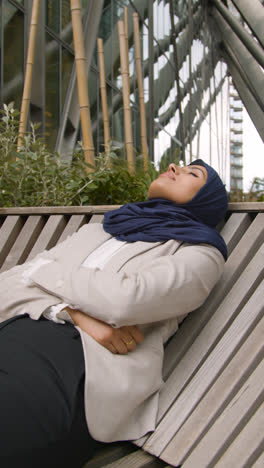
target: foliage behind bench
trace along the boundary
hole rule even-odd
[[[37,134],[37,126],[31,125],[31,131],[24,137],[22,147],[17,151],[19,112],[13,108],[12,103],[4,107],[4,114],[0,122],[0,206],[4,207],[27,206],[70,206],[110,204],[121,204],[133,201],[141,201],[146,199],[148,187],[151,181],[157,176],[157,172],[152,164],[150,164],[148,174],[143,173],[142,158],[138,157],[136,163],[136,175],[129,174],[125,160],[119,158],[113,151],[109,155],[101,154],[96,158],[96,166],[93,172],[86,171],[90,169],[85,163],[82,148],[77,148],[69,161],[65,161],[56,153],[50,151]],[[107,158],[111,159],[111,168],[108,167]]]

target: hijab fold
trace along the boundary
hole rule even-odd
[[[206,182],[191,201],[180,205],[168,200],[159,198],[137,203],[129,203],[116,210],[105,213],[103,229],[119,240],[130,242],[142,241],[149,242],[166,241],[172,239],[193,244],[206,243],[214,246],[220,251],[225,259],[227,259],[227,248],[223,239],[215,228],[218,223],[224,216],[226,212],[228,203],[227,194],[224,185],[215,170],[199,159],[190,164],[201,165],[206,168],[208,176]]]

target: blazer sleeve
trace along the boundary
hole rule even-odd
[[[75,304],[75,307],[84,312],[115,327],[128,325],[149,323],[179,316],[188,313],[197,308],[203,303],[222,274],[224,264],[224,260],[220,252],[215,248],[206,244],[192,245],[187,244],[177,251],[175,255],[161,257],[150,262],[140,271],[130,274],[124,272],[110,273],[103,270],[86,268],[82,266],[77,266],[70,271],[59,263],[55,261],[40,268],[31,278],[37,286],[58,297],[64,302]]]

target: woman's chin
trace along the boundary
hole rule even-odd
[[[149,199],[158,198],[164,198],[163,190],[163,186],[162,181],[161,182],[158,178],[151,183],[149,187],[148,194],[147,194]]]

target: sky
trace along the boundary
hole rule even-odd
[[[249,191],[253,180],[255,177],[264,178],[264,144],[261,139],[252,122],[246,110],[244,108],[243,115],[243,174],[244,190],[245,192]]]

